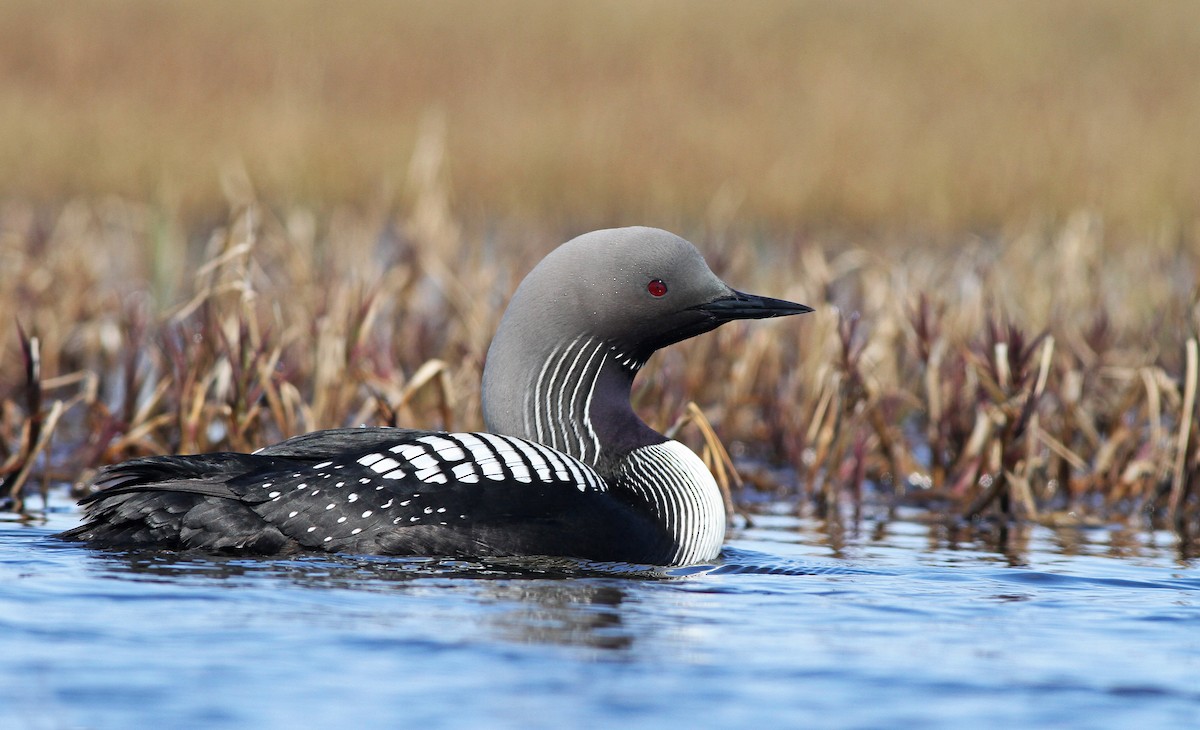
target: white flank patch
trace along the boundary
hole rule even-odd
[[[495,462],[496,458],[492,451],[476,434],[470,433],[459,433],[455,435],[470,451],[470,458],[476,463],[481,465],[488,462]]]
[[[369,467],[384,458],[385,458],[385,455],[377,453],[370,453],[358,459],[358,463],[366,467]]]
[[[440,467],[436,464],[431,467],[417,471],[414,475],[417,479],[423,482],[430,483],[436,482],[440,476],[441,482],[445,483],[445,478]]]
[[[630,454],[623,470],[625,479],[634,480],[637,488],[647,494],[654,503],[664,524],[672,534],[677,546],[673,563],[683,565],[713,560],[718,554],[724,540],[726,520],[723,497],[712,475],[699,457],[684,445],[674,440],[640,448]]]
[[[476,483],[480,480],[473,463],[469,461],[465,461],[452,468],[452,474],[457,481],[465,483]]]
[[[410,460],[410,463],[413,468],[417,470],[426,470],[432,468],[438,468],[439,465],[437,460],[432,456],[428,454],[420,454],[420,455]]]
[[[442,458],[448,461],[459,461],[465,459],[466,455],[462,448],[452,440],[439,436],[426,436],[417,440],[421,442],[425,443],[432,447]]]
[[[554,474],[557,479],[565,481],[570,479],[570,475],[563,460],[564,456],[561,453],[543,446],[538,446],[539,450],[542,451],[547,461],[554,470]]]
[[[490,444],[504,463],[510,465],[514,462],[519,462],[520,458],[514,448],[508,441],[490,433],[479,433],[474,435],[478,438]]]
[[[550,468],[545,460],[538,451],[525,441],[520,439],[514,439],[513,442],[516,448],[525,454],[536,473],[538,479],[542,481],[549,481],[551,477],[551,472]]]
[[[400,466],[400,463],[393,459],[389,458],[385,458],[370,465],[370,468],[376,472],[382,474],[390,471]]]
[[[503,438],[490,433],[478,433],[477,436],[493,446],[516,480],[525,483],[532,482],[532,475],[522,455],[517,450],[521,444],[519,440]],[[531,463],[545,463],[540,458],[535,462],[530,458]],[[489,478],[501,478],[503,477],[493,477]]]
[[[415,444],[402,444],[389,449],[394,453],[396,453],[406,460],[411,462],[412,459],[425,454],[425,449]]]
[[[485,477],[494,480],[500,480],[504,478],[503,466],[497,461],[493,459],[492,460],[483,462],[479,464]]]
[[[517,462],[510,465],[515,479],[523,483],[528,483],[532,482],[532,476],[526,464],[522,462]]]

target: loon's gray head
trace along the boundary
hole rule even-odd
[[[533,439],[561,449],[593,464],[610,448],[623,450],[663,440],[634,416],[628,399],[633,376],[655,350],[709,331],[731,320],[768,318],[813,311],[805,305],[737,292],[715,276],[691,242],[658,228],[631,227],[586,233],[556,248],[528,274],[512,297],[488,352],[483,381],[483,415],[490,431]]]

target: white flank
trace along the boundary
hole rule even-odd
[[[684,445],[674,440],[637,449],[630,454],[621,469],[623,481],[650,501],[663,524],[675,540],[677,546],[673,564],[689,564],[710,561],[717,557],[724,540],[726,519],[723,497],[715,480],[700,458]]]

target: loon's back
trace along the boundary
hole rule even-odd
[[[103,489],[86,498],[87,522],[63,537],[105,547],[153,547],[270,555],[312,550],[366,554],[462,556],[558,555],[604,561],[672,563],[679,549],[659,527],[650,506],[576,459],[534,442],[487,433],[448,433],[399,429],[364,428],[323,431],[300,436],[252,454],[230,453],[142,458],[107,468],[96,481]]]

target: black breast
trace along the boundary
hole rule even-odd
[[[186,457],[149,457],[110,467],[96,481],[103,489],[87,498],[87,523],[62,536],[104,546],[135,546],[271,554],[310,550],[371,554],[454,556],[561,555],[598,560],[660,563],[670,553],[669,541],[642,504],[612,490],[601,476],[582,462],[540,444],[494,434],[448,433],[394,429],[344,429],[307,434],[252,454],[214,454]]]

